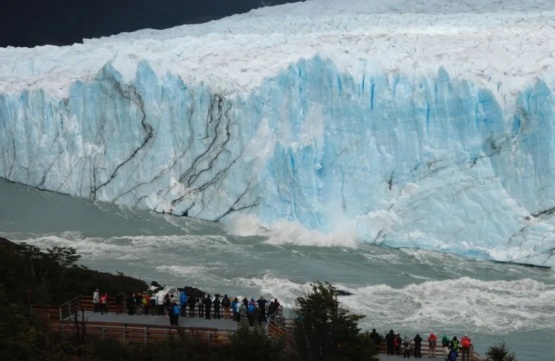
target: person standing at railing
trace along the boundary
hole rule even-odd
[[[256,303],[253,297],[251,299],[248,304],[247,309],[247,315],[249,323],[249,326],[252,327],[254,326],[254,312],[256,307]]]
[[[261,321],[265,321],[267,320],[266,313],[266,306],[267,300],[262,296],[260,296],[260,297],[257,301],[258,306],[260,310],[260,315],[259,324]]]
[[[449,361],[449,358],[450,350],[449,346],[443,346],[443,353],[444,361]]]
[[[472,345],[472,344],[471,340],[469,336],[465,334],[461,339],[462,353],[462,361],[469,361],[470,359],[470,349]]]
[[[456,361],[458,356],[457,348],[451,347],[448,357],[448,361]]]
[[[184,290],[182,291],[180,291],[180,297],[179,295],[180,300],[181,314],[182,318],[186,316],[186,309],[188,298],[188,297]]]
[[[157,311],[157,298],[155,294],[154,294],[150,296],[150,307],[151,315],[156,315]]]
[[[257,304],[255,307],[254,314],[254,325],[259,327],[261,326],[261,322],[262,318],[261,317],[261,313],[260,309]]]
[[[189,313],[190,317],[194,317],[195,315],[195,308],[197,300],[197,298],[192,296],[188,298],[187,302],[189,309]]]
[[[144,293],[142,299],[142,303],[145,316],[149,314],[150,300],[150,296],[148,293]]]
[[[400,335],[400,333],[397,333],[394,342],[395,352],[398,357],[401,353],[401,348],[403,341]]]
[[[420,358],[422,357],[421,352],[421,347],[422,339],[420,335],[418,334],[417,334],[414,339],[414,354],[415,358]]]
[[[268,307],[268,317],[272,319],[273,320],[275,320],[275,314],[277,310],[277,306],[274,303],[274,301],[271,301]]]
[[[224,319],[229,319],[230,317],[230,312],[231,302],[226,293],[223,298],[221,303],[223,310]]]
[[[107,306],[107,302],[108,294],[106,293],[102,295],[101,295],[99,299],[100,303],[100,310],[101,314],[108,313]]]
[[[174,299],[172,306],[168,311],[169,319],[170,317],[170,325],[175,325],[177,328],[179,325],[179,316],[181,312],[180,307]]]
[[[197,300],[198,305],[198,309],[199,317],[202,318],[204,317],[204,312],[205,306],[203,300],[204,302],[204,298],[202,297],[198,297]]]
[[[375,328],[374,328],[370,334],[370,338],[371,338],[378,349],[379,349],[381,341],[381,336],[377,332]]]
[[[410,358],[411,352],[411,342],[410,338],[406,335],[405,336],[402,344],[403,352],[403,358]]]
[[[394,355],[394,347],[395,335],[393,330],[389,330],[391,331],[386,335],[386,347],[387,355]]]
[[[449,347],[451,343],[451,341],[447,335],[445,333],[442,338],[442,346],[445,347]]]
[[[457,337],[455,335],[451,341],[451,342],[450,346],[452,350],[453,349],[457,350],[458,353],[459,345],[459,341]]]
[[[93,293],[93,297],[92,301],[93,303],[93,310],[95,313],[99,312],[99,289],[97,288]]]
[[[214,314],[214,319],[220,319],[221,317],[220,311],[221,301],[219,300],[219,296],[217,293],[213,302]]]
[[[136,308],[137,315],[141,315],[143,313],[143,309],[142,298],[143,300],[141,293],[137,292],[134,296]]]
[[[164,314],[164,296],[163,292],[159,292],[156,298],[157,304],[157,313],[159,316],[163,316]]]
[[[238,308],[240,303],[237,297],[235,297],[231,304],[231,307],[233,315],[233,320],[237,322],[239,322],[239,308]]]
[[[429,335],[428,339],[429,347],[429,357],[435,358],[435,354],[437,339],[437,337],[433,332]]]
[[[118,292],[115,297],[116,307],[116,313],[118,314],[123,313],[123,303],[124,297],[122,293],[120,292]]]
[[[211,318],[210,316],[212,304],[212,300],[210,295],[209,294],[204,298],[203,303],[205,307],[205,319],[209,319]]]
[[[242,324],[248,324],[247,313],[247,306],[245,306],[244,302],[239,302],[239,322]]]

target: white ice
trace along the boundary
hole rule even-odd
[[[553,265],[555,192],[554,175],[555,104],[552,91],[555,81],[555,4],[551,1],[420,1],[315,0],[252,11],[206,24],[177,27],[162,31],[144,30],[62,47],[0,48],[0,176],[9,180],[72,195],[204,219],[225,221],[230,229],[241,234],[266,234],[270,243],[355,247],[361,241],[403,247],[431,248],[472,256],[539,264]]]

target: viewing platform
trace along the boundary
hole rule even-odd
[[[109,297],[107,304],[108,313],[93,312],[92,298],[88,296],[79,296],[59,306],[53,305],[31,305],[32,312],[37,316],[57,325],[62,333],[73,334],[76,326],[74,315],[78,315],[77,322],[85,324],[87,336],[104,338],[109,337],[127,343],[146,343],[159,341],[171,336],[187,336],[196,337],[215,347],[229,343],[229,337],[238,327],[238,323],[230,319],[219,319],[199,317],[180,316],[178,327],[170,325],[168,316],[145,314],[137,314],[131,315],[126,312],[118,313],[114,297]],[[278,322],[274,321],[262,322],[261,327],[265,329],[268,335],[276,338],[283,337],[290,340],[293,324],[292,320],[282,319]],[[435,358],[429,357],[427,341],[422,341],[422,357],[418,360],[427,361],[444,361],[442,346],[437,347]],[[390,361],[407,360],[401,355],[387,355],[384,341],[379,346],[379,361]],[[486,359],[472,351],[469,361],[486,361]],[[460,351],[458,360],[462,360]],[[412,352],[410,358],[414,358]]]

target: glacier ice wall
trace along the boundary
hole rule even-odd
[[[397,247],[412,246],[504,260],[552,265],[555,201],[554,171],[555,161],[555,105],[551,81],[543,78],[521,90],[514,111],[505,110],[492,90],[453,76],[441,67],[433,77],[375,70],[356,78],[337,69],[332,60],[317,56],[297,61],[274,76],[267,78],[248,95],[232,96],[218,93],[202,82],[192,85],[170,72],[160,77],[146,60],[140,63],[133,79],[128,81],[109,61],[91,80],[75,80],[63,100],[41,89],[0,94],[0,176],[8,180],[71,195],[207,220],[225,220],[241,215],[252,215],[268,225],[284,220],[300,223],[307,228],[340,237],[354,234],[357,239]]]

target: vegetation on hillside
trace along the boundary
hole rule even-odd
[[[60,304],[75,296],[82,295],[91,295],[96,288],[101,288],[102,292],[107,292],[112,295],[120,291],[128,294],[148,289],[148,285],[144,281],[135,279],[121,274],[115,275],[108,273],[90,270],[75,263],[82,257],[76,254],[76,249],[67,247],[52,247],[43,252],[36,246],[25,244],[16,244],[0,237],[0,281],[3,285],[6,298],[11,302],[22,304]]]

